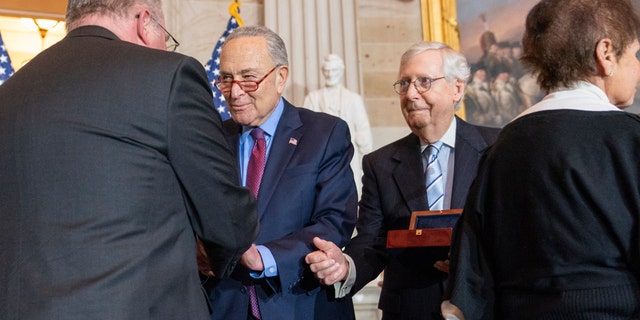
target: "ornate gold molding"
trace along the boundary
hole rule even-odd
[[[457,19],[456,0],[421,0],[422,21],[423,39],[429,41],[439,41],[447,44],[456,50],[460,51],[460,37]],[[456,113],[461,119],[466,119],[464,103]]]
[[[423,39],[426,40],[438,41],[446,43],[458,51],[460,46],[458,23],[457,22],[456,0],[421,0],[422,19]]]

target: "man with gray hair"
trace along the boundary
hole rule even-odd
[[[225,97],[232,118],[223,124],[227,140],[237,154],[241,181],[257,195],[260,232],[254,245],[243,254],[239,265],[230,277],[214,284],[210,294],[213,310],[212,320],[241,319],[314,319],[314,313],[326,311],[316,309],[316,299],[326,298],[325,290],[313,276],[303,258],[312,250],[314,237],[325,237],[340,245],[345,245],[351,237],[356,219],[357,195],[352,173],[349,165],[353,153],[347,124],[337,117],[293,106],[281,96],[288,80],[289,68],[286,49],[283,40],[271,30],[263,26],[244,26],[235,30],[226,40],[220,54],[220,75],[215,84]]]
[[[249,191],[239,185],[233,156],[223,136],[220,116],[214,110],[212,96],[203,66],[193,58],[167,51],[179,43],[165,30],[160,0],[70,0],[67,9],[67,36],[29,62],[0,87],[0,219],[0,319],[55,320],[143,320],[208,319],[210,311],[200,283],[196,260],[196,235],[209,255],[213,273],[218,279],[228,276],[257,235],[258,226],[255,201]]]
[[[435,263],[447,259],[448,247],[387,249],[387,231],[408,229],[412,212],[462,208],[480,158],[497,136],[499,129],[473,126],[454,115],[462,100],[470,69],[464,56],[443,43],[435,42],[418,42],[411,47],[402,55],[397,82],[392,86],[400,98],[401,111],[412,133],[363,157],[363,193],[360,201],[356,235],[342,252],[334,243],[318,238],[313,240],[318,250],[306,256],[306,261],[322,284],[335,285],[336,297],[347,297],[336,304],[348,304],[351,296],[384,271],[384,279],[379,304],[384,319],[439,319],[444,283],[447,269]]]

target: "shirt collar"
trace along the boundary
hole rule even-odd
[[[514,120],[528,114],[541,111],[554,110],[561,110],[600,111],[622,111],[621,109],[610,103],[606,93],[601,89],[595,85],[585,81],[578,81],[565,88],[561,88],[552,92],[543,98],[543,100],[527,109],[515,118]]]
[[[450,125],[448,129],[440,140],[442,142],[446,145],[451,148],[454,148],[455,145],[456,135],[457,124],[456,117],[454,116]]]
[[[441,142],[448,147],[453,149],[455,145],[457,124],[456,117],[454,116],[450,125],[445,133],[442,138],[437,141]],[[421,146],[421,152],[424,152],[424,150],[429,145],[423,145],[425,146]]]

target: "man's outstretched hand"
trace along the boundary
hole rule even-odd
[[[315,237],[312,241],[318,250],[310,253],[305,257],[305,261],[310,267],[316,278],[324,285],[332,285],[337,282],[344,280],[347,276],[349,268],[349,264],[347,260],[344,256],[341,249],[332,242]]]

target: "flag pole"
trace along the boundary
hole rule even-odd
[[[236,0],[229,5],[229,11],[230,17],[228,21],[227,27],[220,38],[217,41],[212,53],[211,59],[205,65],[205,70],[211,86],[215,109],[220,115],[223,121],[229,119],[231,116],[228,109],[223,95],[215,86],[215,82],[220,75],[220,54],[221,48],[225,41],[227,36],[233,32],[237,28],[243,25],[243,22],[240,16],[240,1]]]
[[[244,23],[243,22],[240,16],[239,10],[240,6],[241,5],[239,0],[236,0],[230,4],[229,9],[229,14],[234,18],[235,18],[239,26],[243,26]]]

